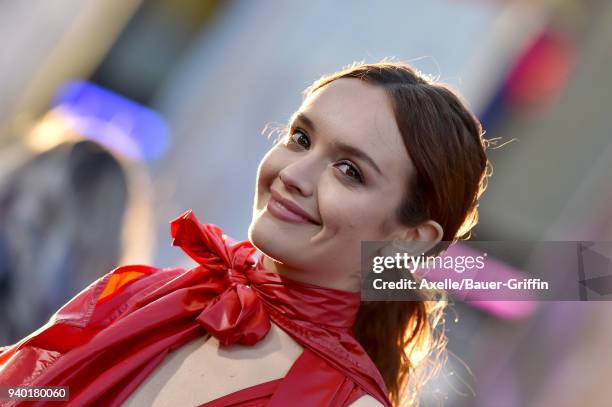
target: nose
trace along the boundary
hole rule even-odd
[[[292,163],[282,169],[279,173],[279,177],[287,190],[296,192],[305,197],[313,195],[314,187],[316,176],[316,170],[314,167],[313,163],[309,163],[307,159],[303,159]]]

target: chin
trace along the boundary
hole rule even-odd
[[[294,263],[289,259],[295,259],[293,251],[295,245],[287,246],[287,239],[282,238],[278,225],[272,224],[271,220],[264,217],[253,220],[248,230],[248,239],[259,251],[277,262],[283,264],[290,264]]]
[[[251,223],[248,230],[248,239],[259,251],[274,259],[279,255],[280,248],[276,247],[279,243],[278,235],[278,231],[266,224],[266,220],[260,217],[256,217]],[[276,253],[276,256],[272,255]]]

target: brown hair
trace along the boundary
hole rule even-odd
[[[416,226],[429,219],[437,221],[443,228],[443,239],[426,254],[434,255],[446,250],[451,243],[460,239],[467,239],[472,228],[478,221],[478,201],[485,188],[490,164],[485,153],[486,146],[480,122],[452,90],[447,85],[431,81],[405,63],[383,62],[373,64],[354,64],[340,71],[320,78],[304,91],[305,97],[333,81],[342,78],[355,78],[385,89],[392,103],[397,124],[409,155],[416,169],[415,176],[406,181],[405,195],[396,213],[397,218],[403,225]],[[429,301],[395,302],[363,302],[352,331],[379,369],[388,389],[390,398],[394,404],[418,404],[418,388],[439,366],[445,350],[444,311],[446,301],[444,297]]]

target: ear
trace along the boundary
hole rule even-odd
[[[404,239],[407,240],[438,243],[442,239],[443,235],[443,229],[439,223],[433,220],[428,220],[415,227],[409,228],[405,233]]]
[[[439,223],[433,220],[428,220],[416,226],[403,226],[397,229],[397,231],[392,235],[393,243],[393,250],[401,250],[415,255],[425,253],[435,246],[442,238],[444,233],[443,229]]]

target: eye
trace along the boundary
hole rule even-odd
[[[337,164],[337,168],[339,168],[342,173],[353,180],[359,183],[363,183],[363,177],[361,173],[355,165],[348,161],[342,161]]]
[[[289,133],[289,136],[286,144],[294,144],[299,146],[305,149],[310,149],[310,139],[307,133],[303,130],[299,128],[292,128]]]

